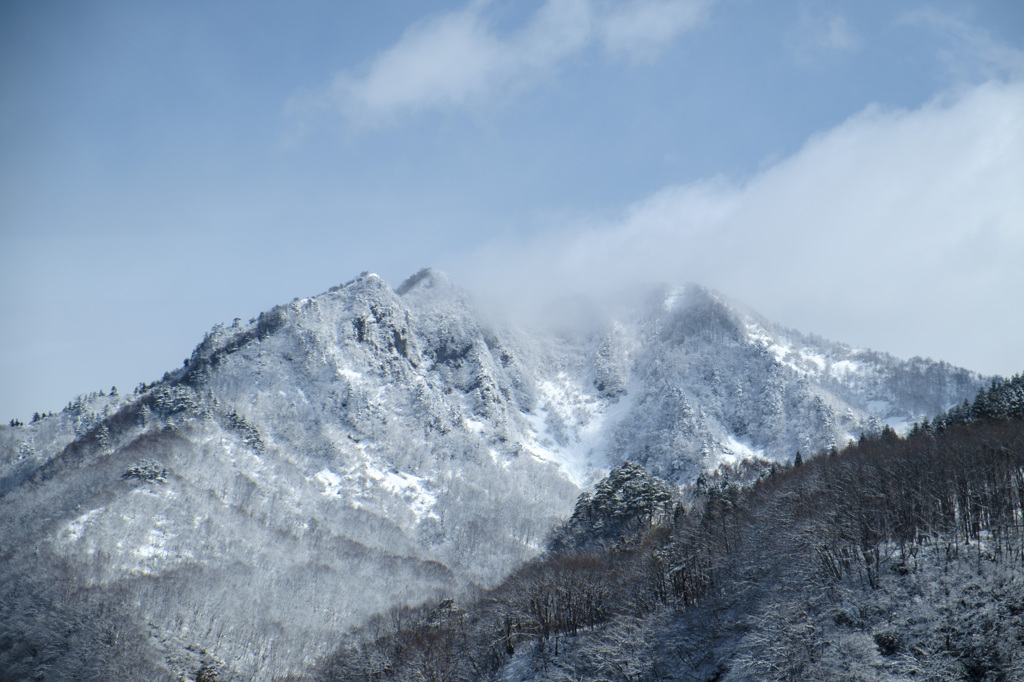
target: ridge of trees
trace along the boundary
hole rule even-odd
[[[953,407],[943,414],[938,416],[931,422],[927,420],[919,424],[915,424],[910,435],[916,435],[922,432],[934,435],[952,426],[965,424],[979,420],[1024,419],[1024,374],[1018,374],[1009,379],[998,377],[993,379],[989,388],[979,391],[972,403],[966,400],[959,405]]]

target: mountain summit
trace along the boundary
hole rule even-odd
[[[425,268],[395,288],[369,273],[317,296],[275,307],[247,323],[213,328],[181,367],[131,393],[81,396],[60,413],[26,426],[0,427],[0,556],[4,574],[0,618],[16,645],[0,651],[0,667],[27,673],[44,667],[59,677],[88,658],[98,677],[111,677],[126,660],[153,679],[195,674],[204,667],[261,679],[301,671],[327,651],[333,636],[389,608],[477,585],[488,586],[540,551],[550,530],[570,514],[578,493],[627,460],[677,484],[693,481],[702,471],[747,458],[790,462],[797,452],[820,452],[888,425],[899,429],[974,395],[985,380],[972,372],[917,358],[907,361],[782,329],[715,293],[697,286],[652,288],[622,313],[604,313],[582,328],[521,328],[494,321],[443,273]],[[92,655],[102,645],[108,658]]]

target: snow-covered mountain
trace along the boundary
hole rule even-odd
[[[496,581],[539,550],[550,528],[568,516],[579,492],[626,459],[679,484],[707,469],[748,456],[788,462],[797,451],[822,451],[888,423],[898,428],[973,396],[985,380],[971,372],[921,358],[907,361],[778,328],[750,311],[698,286],[654,289],[613,313],[588,311],[586,324],[526,329],[493,320],[443,274],[425,269],[395,289],[373,274],[209,333],[183,367],[130,394],[95,394],[74,400],[62,413],[25,426],[0,428],[0,564],[5,574],[0,618],[21,629],[27,645],[0,648],[0,668],[64,670],[97,646],[94,623],[109,624],[111,660],[91,656],[107,675],[119,661],[146,662],[151,677],[193,674],[202,667],[262,678],[301,670],[333,644],[339,632],[393,606]],[[81,631],[60,626],[84,614],[92,625]]]

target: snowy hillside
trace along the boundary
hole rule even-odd
[[[135,392],[82,397],[61,413],[26,426],[0,427],[0,554],[11,599],[5,617],[23,619],[37,652],[51,646],[65,652],[46,665],[58,675],[97,644],[84,634],[68,633],[59,623],[98,610],[115,633],[111,661],[147,661],[153,677],[193,674],[203,666],[260,678],[302,670],[327,650],[334,635],[392,607],[495,582],[539,551],[550,529],[569,515],[578,493],[626,459],[676,483],[691,482],[702,470],[750,456],[789,462],[797,451],[819,452],[873,430],[936,414],[976,393],[982,378],[931,360],[902,361],[783,330],[699,287],[649,291],[638,304],[579,330],[517,329],[488,317],[443,274],[425,269],[395,289],[373,274],[208,333],[183,366]],[[15,647],[0,663],[39,666],[38,656]],[[53,595],[52,584],[66,585],[67,594]]]
[[[1004,680],[1024,680],[1024,593],[1020,589],[1024,535],[1020,520],[1024,507],[1024,381],[1018,377],[979,395],[966,414],[959,408],[902,439],[891,431],[797,465],[762,468],[756,481],[745,476],[753,466],[728,467],[680,490],[630,462],[616,468],[589,493],[582,493],[570,520],[554,533],[547,553],[516,570],[502,585],[479,596],[431,602],[405,612],[403,618],[345,639],[310,678],[353,681],[437,679],[514,682],[598,680]]]

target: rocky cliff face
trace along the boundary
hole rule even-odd
[[[301,670],[332,644],[338,633],[392,606],[499,580],[514,566],[537,553],[551,527],[569,515],[578,493],[616,464],[630,459],[675,482],[691,481],[702,469],[747,456],[788,461],[799,450],[819,451],[888,422],[897,425],[936,413],[976,392],[982,380],[972,373],[929,361],[903,361],[778,329],[750,312],[698,287],[652,291],[618,315],[605,314],[584,329],[524,330],[493,322],[441,273],[425,269],[394,290],[376,275],[366,275],[326,293],[274,308],[249,323],[212,329],[183,367],[130,394],[81,397],[61,413],[25,427],[0,427],[0,549],[9,599],[1,616],[22,634],[0,659],[13,670],[63,670],[96,648],[96,638],[51,621],[110,610],[87,621],[111,623],[118,661],[147,661],[154,675],[194,675],[200,667],[260,677]],[[102,676],[116,663],[92,656]]]

